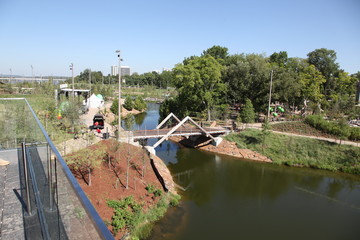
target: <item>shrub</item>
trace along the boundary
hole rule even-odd
[[[133,106],[136,110],[141,111],[145,110],[147,106],[146,102],[144,100],[141,96],[137,96],[135,100],[134,101]]]
[[[111,112],[116,115],[118,115],[118,98],[116,98],[113,102],[110,108]]]
[[[359,135],[357,134],[360,134],[360,130],[354,130],[349,126],[347,124],[344,119],[340,119],[339,121],[328,121],[323,119],[323,116],[319,115],[310,115],[305,118],[305,123],[306,123],[315,128],[325,133],[331,134],[336,136],[340,138],[341,139],[346,139],[355,140]]]
[[[145,189],[149,192],[147,193],[154,193],[155,189],[156,189],[154,185],[150,184],[148,184]]]
[[[360,140],[360,128],[358,127],[352,127],[350,128],[350,132],[349,139],[355,141],[356,141]]]
[[[162,196],[162,192],[163,194],[162,190],[158,189],[157,189],[153,192],[155,197],[157,197]]]
[[[169,204],[172,206],[177,206],[179,204],[181,197],[181,196],[176,194],[170,193],[170,197]]]
[[[124,108],[130,111],[133,109],[134,105],[134,103],[131,97],[132,96],[127,96],[126,98],[123,107],[124,105]]]

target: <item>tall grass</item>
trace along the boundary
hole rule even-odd
[[[253,129],[249,129],[239,134],[231,134],[225,137],[227,140],[236,142],[239,148],[247,148],[258,152],[272,159],[275,164],[283,164],[291,166],[300,166],[309,167],[334,171],[341,171],[354,174],[360,174],[360,148],[352,146],[342,145],[319,140],[300,137],[289,136],[273,133],[272,133],[266,138],[264,144],[266,148],[262,148],[262,144],[261,131]]]

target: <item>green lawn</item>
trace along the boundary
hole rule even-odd
[[[354,174],[360,174],[360,148],[346,145],[341,145],[324,141],[302,137],[287,136],[282,134],[270,133],[267,135],[263,144],[262,132],[259,130],[249,129],[240,133],[231,134],[225,137],[225,139],[234,142],[236,142],[239,148],[247,148],[258,152],[272,159],[275,164],[283,164],[291,166],[300,166],[309,167],[334,171],[341,171]]]

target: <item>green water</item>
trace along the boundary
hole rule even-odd
[[[170,209],[162,220],[156,223],[150,239],[252,239],[353,239],[360,240],[360,178],[354,176],[310,169],[288,167],[262,163],[251,162],[231,157],[204,152],[194,149],[180,148],[176,143],[166,142],[156,149],[158,155],[168,166],[176,182],[187,190],[178,192],[182,195],[182,202],[178,207]],[[156,117],[156,108],[147,113],[150,118],[145,117],[144,121],[148,126]]]

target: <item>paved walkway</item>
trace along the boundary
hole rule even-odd
[[[10,163],[7,167],[7,173],[5,165],[0,167],[0,207],[4,206],[3,215],[3,222],[1,228],[1,240],[11,239],[25,239],[23,221],[23,217],[21,201],[20,202],[19,198],[21,194],[19,172],[18,163],[18,159],[17,150],[16,149],[12,150],[8,150],[0,151],[0,158],[10,162]],[[6,173],[6,181],[5,178],[5,171]]]

